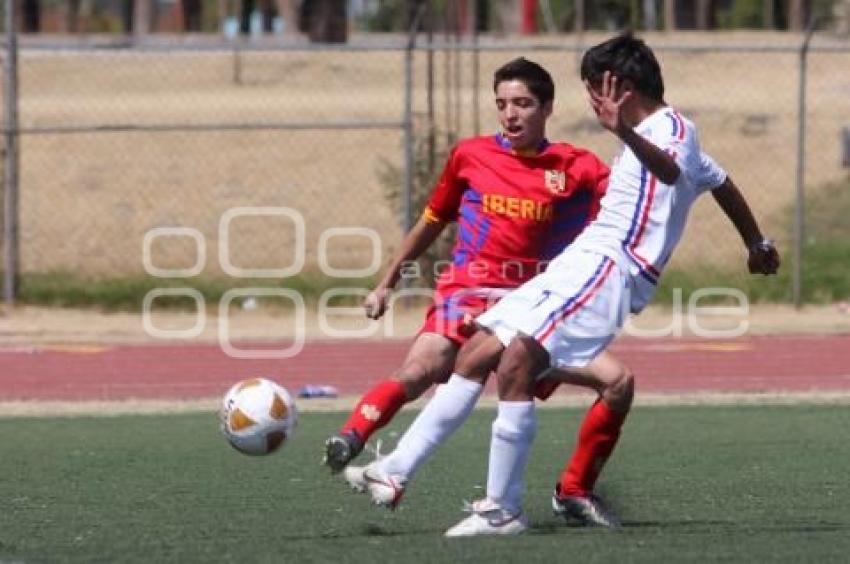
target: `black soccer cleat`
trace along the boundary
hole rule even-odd
[[[341,472],[349,463],[352,460],[361,453],[365,445],[354,430],[349,432],[333,435],[328,438],[325,442],[325,454],[323,463],[328,466],[333,474]]]
[[[619,520],[605,505],[599,497],[593,494],[585,496],[577,496],[561,495],[559,485],[556,485],[552,500],[552,509],[555,514],[562,517],[569,522],[577,522],[582,525],[609,528],[618,528],[622,525]]]

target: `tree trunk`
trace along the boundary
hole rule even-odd
[[[836,31],[838,34],[843,36],[850,35],[850,0],[841,0],[834,5],[834,13],[836,24]]]
[[[39,0],[23,0],[21,13],[23,26],[21,30],[25,33],[38,33],[40,30],[41,17],[40,19],[40,4]]]
[[[628,24],[630,29],[635,30],[641,29],[640,28],[641,11],[639,8],[639,0],[629,0],[628,5]]]
[[[789,29],[792,31],[803,31],[805,24],[805,9],[804,0],[791,0],[789,7]]]
[[[298,32],[297,17],[298,9],[296,0],[277,0],[278,16],[282,19],[284,26],[284,33],[290,36]]]
[[[676,9],[675,0],[663,0],[664,20],[664,27],[665,31],[674,31],[677,29],[676,20]]]
[[[575,17],[574,26],[574,32],[579,33],[584,32],[586,24],[585,19],[586,19],[585,4],[585,0],[574,0]]]
[[[644,28],[647,30],[658,30],[658,15],[655,0],[643,0],[642,6],[643,10]]]
[[[202,13],[202,4],[200,0],[181,0],[182,13],[183,19],[183,31],[193,32],[197,32],[201,31]]]
[[[708,30],[711,25],[711,16],[712,4],[711,0],[697,0],[696,26],[698,30]]]
[[[79,31],[80,0],[69,0],[66,10],[65,27],[66,31],[70,33],[75,33]]]
[[[510,35],[519,33],[521,28],[521,6],[518,0],[495,0],[492,4],[492,10],[494,18],[494,28],[499,32]]]
[[[308,34],[311,42],[320,43],[345,43],[347,39],[347,0],[303,0],[309,12],[307,19],[308,25]]]
[[[148,35],[150,31],[151,5],[151,0],[134,0],[133,5],[132,31],[134,37],[138,38],[143,37]]]
[[[775,29],[775,21],[774,0],[762,0],[762,25],[763,29]]]

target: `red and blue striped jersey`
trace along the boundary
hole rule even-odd
[[[442,221],[458,221],[458,233],[452,256],[452,265],[440,276],[440,283],[465,281],[462,285],[504,287],[514,287],[535,275],[545,263],[571,243],[598,211],[600,200],[607,188],[609,168],[591,152],[568,144],[543,142],[534,156],[526,156],[514,153],[506,140],[497,135],[465,139],[455,146],[428,203],[425,216]]]

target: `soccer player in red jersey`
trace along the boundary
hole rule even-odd
[[[451,375],[458,351],[475,330],[471,320],[509,290],[525,282],[543,269],[546,261],[557,254],[573,240],[596,213],[608,182],[609,168],[591,152],[563,143],[550,143],[545,136],[545,125],[553,110],[554,84],[549,73],[537,64],[520,57],[499,68],[494,75],[495,102],[501,127],[500,134],[464,139],[453,148],[441,176],[420,219],[406,237],[380,283],[363,303],[368,317],[376,319],[384,315],[392,290],[401,277],[402,266],[425,251],[451,221],[459,224],[451,265],[439,274],[435,296],[424,323],[399,372],[377,384],[363,396],[339,431],[326,440],[325,462],[333,472],[339,472],[361,452],[370,435],[387,424],[404,404],[417,399],[433,384],[443,382]],[[556,385],[543,379],[538,388],[538,397],[548,397]]]
[[[600,470],[613,450],[632,401],[634,376],[605,350],[628,313],[639,313],[655,292],[657,277],[681,237],[689,210],[700,194],[710,190],[739,232],[749,251],[748,266],[752,273],[775,274],[780,257],[770,241],[764,238],[746,201],[721,167],[700,150],[695,126],[664,102],[660,68],[650,48],[628,33],[593,47],[583,58],[581,72],[587,83],[590,102],[601,124],[621,139],[626,146],[615,164],[598,216],[548,269],[507,296],[475,320],[482,327],[459,352],[456,371],[411,424],[392,453],[364,467],[346,467],[346,479],[356,489],[369,492],[374,503],[395,508],[419,466],[465,421],[480,393],[484,382],[496,369],[500,399],[498,417],[493,424],[486,498],[470,505],[471,515],[446,532],[447,536],[521,533],[529,527],[521,507],[525,466],[537,424],[533,398],[535,381],[542,373],[597,391],[599,397],[585,416],[572,459],[560,477],[552,499],[553,511],[571,521],[614,528],[619,522],[592,491]]]

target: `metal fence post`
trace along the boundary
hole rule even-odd
[[[795,209],[793,254],[794,262],[792,276],[792,295],[794,306],[799,309],[802,304],[802,277],[805,229],[805,132],[807,55],[810,43],[817,22],[817,18],[812,18],[806,31],[799,53],[799,75],[798,108],[796,185],[796,204]]]
[[[480,123],[480,102],[478,92],[480,88],[480,56],[479,41],[478,18],[477,2],[473,0],[472,4],[473,8],[473,12],[472,19],[473,23],[472,32],[472,101],[473,131],[475,136],[479,136],[481,128]]]
[[[4,63],[5,111],[4,129],[5,147],[4,224],[3,228],[4,246],[4,277],[3,298],[8,305],[14,305],[17,292],[16,284],[18,271],[19,251],[18,228],[18,181],[19,177],[18,132],[18,87],[17,54],[16,0],[5,0],[6,55]]]
[[[842,140],[842,166],[846,168],[850,168],[850,127],[844,127],[841,134]]]
[[[404,232],[406,233],[412,228],[412,202],[414,155],[414,145],[412,108],[413,68],[413,52],[416,45],[416,39],[420,23],[426,4],[421,2],[418,6],[410,26],[404,61],[404,104],[402,121],[404,134],[404,186],[402,219]]]

